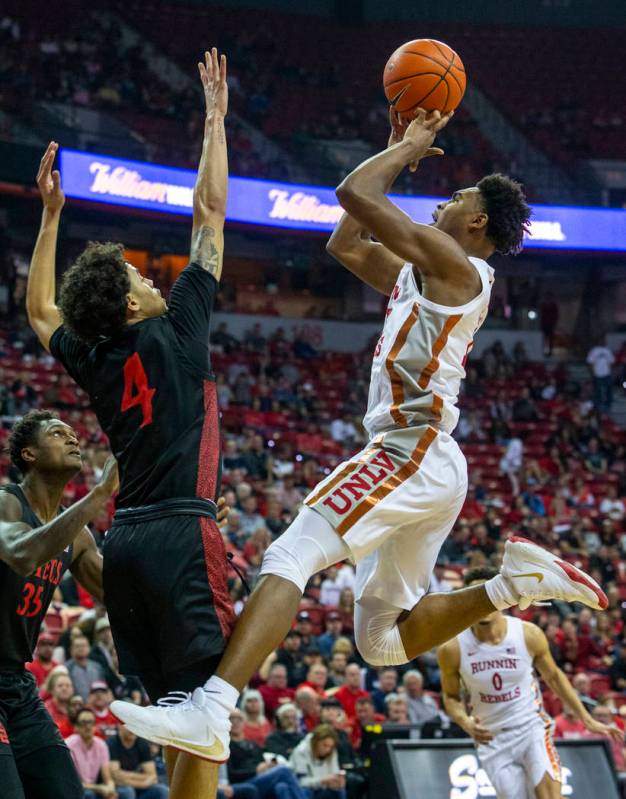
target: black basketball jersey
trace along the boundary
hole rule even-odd
[[[4,562],[0,560],[0,670],[8,668],[23,667],[25,663],[31,661],[42,623],[53,597],[54,592],[71,563],[73,555],[73,546],[69,545],[66,549],[37,569],[30,575],[24,577],[16,573]],[[34,513],[20,486],[12,484],[0,487],[0,489],[12,494],[19,500],[22,510],[21,521],[33,528],[42,526],[42,523]]]
[[[209,354],[210,321],[217,284],[213,276],[197,264],[191,263],[183,271],[172,288],[167,313],[129,326],[117,336],[103,339],[91,348],[61,327],[52,335],[49,352],[60,360],[77,383],[87,391],[100,424],[108,437],[120,470],[120,492],[116,502],[118,508],[137,507],[172,498],[203,498],[215,501],[219,492],[220,452],[219,425],[215,380],[210,371]]]

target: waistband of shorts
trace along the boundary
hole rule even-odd
[[[201,498],[172,498],[149,505],[139,507],[118,509],[113,517],[113,526],[130,524],[173,516],[201,516],[216,519],[217,507],[216,503],[210,500]]]

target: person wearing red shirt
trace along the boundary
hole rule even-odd
[[[268,675],[267,682],[259,687],[259,691],[263,699],[266,715],[269,720],[273,720],[275,712],[280,705],[284,703],[293,701],[295,694],[294,690],[287,687],[288,677],[286,666],[280,663],[274,663],[271,667]]]
[[[297,692],[304,687],[308,687],[314,690],[321,699],[327,694],[325,690],[328,676],[328,669],[323,663],[315,662],[309,668],[306,680],[297,686],[296,691]]]
[[[353,726],[352,731],[351,742],[355,751],[360,751],[363,756],[367,756],[370,752],[366,750],[372,742],[368,739],[368,745],[362,749],[364,733],[370,731],[370,728],[375,728],[371,731],[376,733],[376,728],[387,721],[385,716],[376,712],[371,696],[359,697],[356,702],[355,711],[357,722]]]
[[[51,658],[52,656],[55,644],[55,637],[48,633],[42,632],[38,639],[36,654],[32,662],[26,664],[26,669],[32,673],[36,681],[37,686],[40,687],[45,681],[52,670],[59,664]]]
[[[568,739],[579,739],[587,736],[587,731],[585,726],[581,720],[579,720],[573,710],[564,704],[562,713],[557,716],[555,720],[554,737]]]
[[[300,710],[302,715],[301,723],[303,730],[308,733],[313,731],[320,722],[320,697],[311,687],[305,686],[298,689],[295,696],[297,706]]]
[[[352,722],[356,716],[356,706],[357,700],[364,697],[368,698],[371,695],[361,687],[361,670],[357,663],[351,663],[346,667],[344,684],[335,692],[334,697],[339,700],[349,721]]]
[[[120,723],[110,710],[110,704],[113,700],[112,694],[106,682],[102,680],[92,682],[90,688],[87,705],[94,713],[96,721],[95,735],[106,740],[108,738],[115,736]]]
[[[67,673],[61,671],[51,675],[48,681],[48,689],[51,695],[50,699],[45,702],[45,706],[53,720],[59,729],[64,739],[73,734],[74,730],[68,715],[69,701],[75,691],[71,679]]]

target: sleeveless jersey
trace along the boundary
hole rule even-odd
[[[460,647],[460,675],[468,694],[472,714],[479,717],[482,724],[492,732],[520,727],[540,716],[542,710],[541,695],[533,669],[533,659],[527,649],[524,637],[523,622],[515,617],[507,617],[507,632],[503,640],[496,645],[479,642],[469,627],[457,637]]]
[[[51,602],[55,590],[72,561],[73,549],[71,544],[64,550],[30,575],[23,577],[14,571],[4,562],[0,561],[0,670],[23,668],[25,663],[31,661],[43,620]],[[43,525],[31,508],[20,486],[12,484],[0,487],[0,489],[12,494],[19,500],[22,510],[21,521],[34,528]]]
[[[482,282],[482,293],[463,306],[448,307],[429,301],[421,295],[417,285],[412,265],[407,263],[401,270],[387,307],[385,324],[376,348],[372,365],[367,414],[364,419],[364,425],[370,436],[393,429],[429,425],[449,433],[455,428],[460,413],[456,406],[461,381],[465,376],[465,363],[473,344],[473,338],[487,315],[494,270],[482,259],[470,257],[470,261],[477,269]]]

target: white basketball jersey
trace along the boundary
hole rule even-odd
[[[474,337],[487,315],[494,270],[482,259],[470,257],[482,280],[482,292],[467,304],[456,307],[446,307],[430,301],[423,297],[418,289],[412,265],[407,263],[401,270],[387,307],[385,324],[376,348],[372,365],[367,414],[363,423],[371,436],[391,429],[418,426],[427,424],[450,433],[458,421],[459,412],[456,406],[461,381],[465,376],[465,361],[472,347]]]
[[[542,710],[541,695],[533,669],[533,660],[526,647],[522,621],[514,617],[507,617],[507,632],[503,640],[497,645],[479,642],[469,627],[457,637],[460,647],[460,674],[468,694],[471,713],[479,718],[482,724],[492,732],[520,727],[539,717]]]

